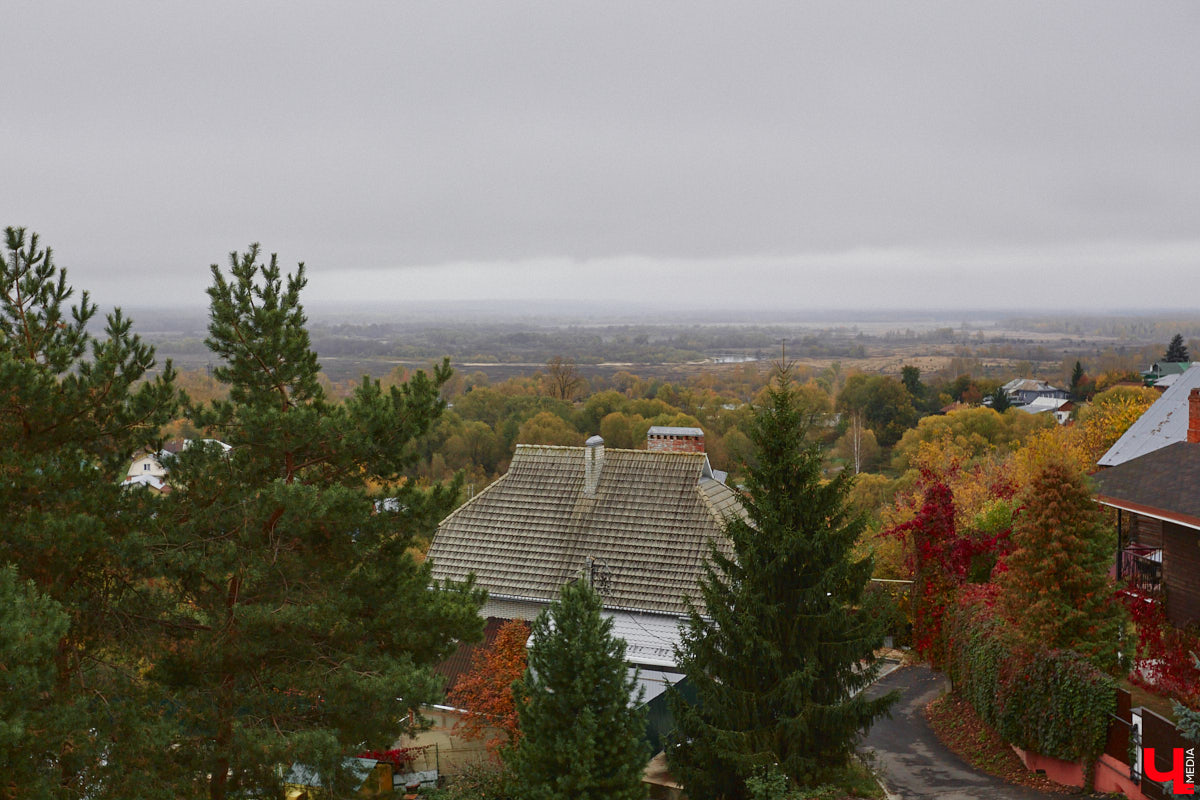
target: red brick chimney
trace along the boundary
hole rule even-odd
[[[1194,388],[1190,390],[1188,400],[1188,428],[1186,441],[1190,443],[1200,443],[1200,388]]]
[[[649,451],[670,452],[705,452],[703,429],[691,427],[652,426],[647,433],[647,447]]]

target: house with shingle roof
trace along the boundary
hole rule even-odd
[[[1131,584],[1148,597],[1164,602],[1167,619],[1179,626],[1200,622],[1200,388],[1193,393],[1196,414],[1195,425],[1186,441],[1173,443],[1100,472],[1094,476],[1098,502],[1118,511],[1118,553],[1116,565],[1118,581]]]
[[[684,679],[675,666],[675,648],[689,599],[700,602],[699,585],[712,547],[732,557],[732,547],[724,533],[726,518],[746,515],[735,492],[724,483],[724,474],[713,470],[703,446],[702,429],[655,427],[648,432],[647,450],[608,449],[597,435],[583,447],[518,445],[507,473],[440,522],[428,554],[434,579],[461,581],[473,574],[477,585],[489,591],[482,613],[492,637],[504,620],[532,620],[557,597],[562,586],[576,580],[588,580],[602,598],[604,615],[613,621],[613,633],[626,641],[626,657],[649,711],[648,738],[656,747],[672,724],[665,702],[667,687]],[[438,668],[451,686],[469,664],[474,646],[465,645]],[[444,726],[458,710],[438,707]]]
[[[588,580],[602,597],[606,615],[614,619],[614,632],[626,640],[629,663],[657,669],[674,667],[673,644],[678,640],[677,623],[687,609],[687,598],[699,599],[699,582],[712,544],[727,555],[733,552],[723,532],[727,516],[744,514],[735,492],[717,478],[704,451],[695,449],[695,432],[672,433],[686,439],[687,452],[663,448],[662,439],[655,439],[656,450],[607,449],[598,435],[582,447],[518,445],[507,473],[447,517],[439,526],[429,551],[434,579],[464,580],[470,573],[490,595],[481,615],[489,618],[530,620],[558,596],[561,586],[575,580]]]

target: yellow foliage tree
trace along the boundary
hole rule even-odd
[[[1095,396],[1091,404],[1080,410],[1077,425],[1080,442],[1090,460],[1089,472],[1095,463],[1161,395],[1151,388],[1116,386]]]
[[[893,455],[893,466],[900,471],[915,466],[920,459],[919,451],[922,444],[936,442],[938,447],[943,447],[947,441],[953,443],[956,456],[970,460],[1013,450],[1034,433],[1053,426],[1053,419],[1044,414],[1028,414],[1015,409],[1002,414],[986,407],[957,410],[944,415],[933,415],[922,418],[916,426],[905,433],[895,447]]]
[[[550,411],[543,411],[532,417],[520,426],[517,437],[517,443],[524,444],[565,445],[581,445],[584,437],[560,417]]]

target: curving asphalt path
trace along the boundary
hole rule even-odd
[[[1064,796],[1012,785],[973,769],[940,742],[929,727],[923,715],[924,707],[947,689],[948,683],[943,675],[922,665],[899,668],[879,679],[868,691],[868,696],[876,696],[895,689],[902,691],[900,699],[893,708],[891,717],[877,720],[860,748],[869,758],[882,780],[891,800],[923,800],[930,797],[939,800],[1062,800]]]

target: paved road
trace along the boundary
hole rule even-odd
[[[878,680],[868,692],[872,697],[898,688],[903,694],[893,709],[891,718],[878,719],[863,743],[863,750],[874,754],[873,764],[880,774],[891,797],[906,800],[922,800],[927,797],[942,800],[1063,800],[1063,796],[1011,785],[973,769],[944,746],[931,731],[922,713],[925,706],[947,688],[946,678],[924,666],[912,666],[896,670]]]

